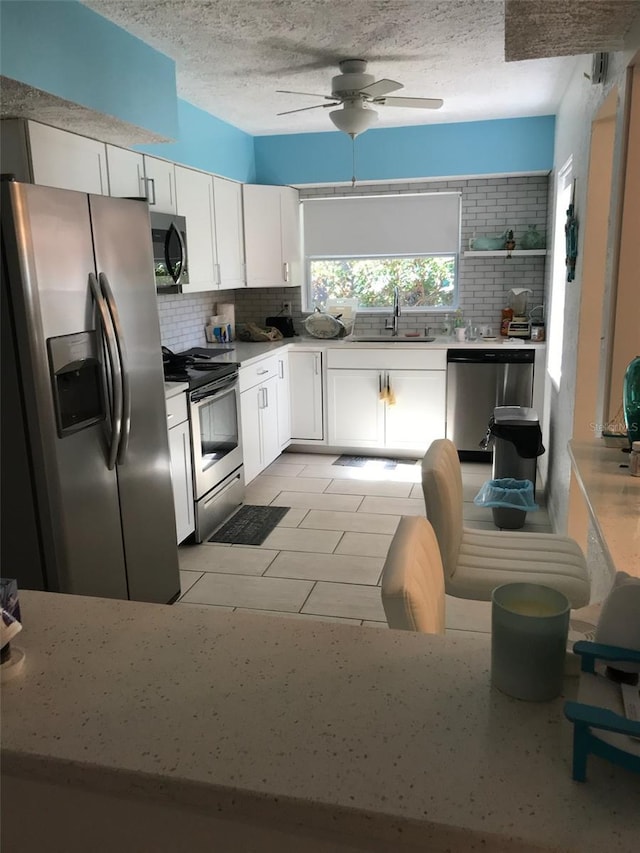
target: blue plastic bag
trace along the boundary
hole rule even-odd
[[[540,509],[535,500],[533,483],[529,480],[519,480],[511,478],[502,478],[486,481],[474,499],[474,504],[481,507],[516,509],[528,512]]]

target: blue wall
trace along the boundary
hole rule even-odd
[[[42,2],[0,2],[0,70],[3,75],[72,102],[147,129],[157,134],[171,138],[176,138],[178,125],[174,61],[81,4],[76,2]]]
[[[351,139],[339,131],[254,137],[176,96],[175,62],[78,2],[3,0],[0,4],[0,73],[69,101],[172,139],[169,143],[138,146],[139,150],[241,181],[280,184],[333,183],[349,181],[353,175]],[[359,181],[429,178],[551,170],[553,164],[554,116],[368,130],[355,140],[356,176]]]
[[[553,163],[555,116],[543,116],[500,120],[427,125],[370,130],[355,139],[356,177],[360,181],[447,177],[551,170]],[[255,138],[256,172],[261,183],[286,184],[336,182],[350,181],[353,173],[351,140],[346,134],[338,132],[261,136]]]
[[[207,171],[213,172],[239,181],[252,183],[256,181],[253,137],[248,134],[183,100],[178,99],[178,140],[173,143],[136,146],[136,150],[162,157]]]

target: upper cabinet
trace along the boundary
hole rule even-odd
[[[103,195],[109,195],[108,175],[105,144],[85,137],[63,131],[35,122],[18,119],[11,119],[2,121],[2,171],[12,173],[19,180],[47,186]]]
[[[177,213],[186,218],[187,236],[187,249],[189,276],[189,284],[183,284],[183,293],[214,290],[217,286],[217,260],[215,252],[215,226],[212,175],[179,166],[175,166],[175,181],[177,201]]]
[[[299,286],[301,269],[299,211],[298,192],[290,187],[244,184],[243,189],[246,265],[247,287]]]
[[[129,198],[145,198],[147,194],[144,169],[144,159],[142,154],[122,148],[107,144],[106,149],[109,183],[109,194],[114,197]]]
[[[213,181],[214,214],[218,273],[217,280],[219,289],[231,289],[245,286],[245,266],[244,233],[242,199],[242,184],[214,176]]]
[[[144,168],[146,179],[148,204],[151,211],[172,214],[178,213],[176,202],[176,186],[175,167],[173,163],[156,158],[144,155]]]

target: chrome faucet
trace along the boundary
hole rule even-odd
[[[393,303],[392,316],[391,320],[385,320],[385,330],[392,330],[392,336],[398,336],[398,321],[401,314],[399,289],[398,286],[394,286],[393,291]]]

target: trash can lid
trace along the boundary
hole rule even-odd
[[[493,413],[494,423],[502,425],[516,425],[533,426],[539,422],[537,411],[532,408],[520,406],[504,406],[494,408]]]

